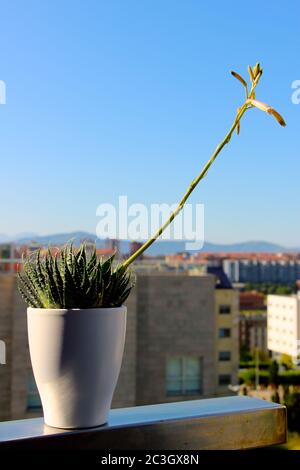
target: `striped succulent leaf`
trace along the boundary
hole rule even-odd
[[[96,246],[91,253],[83,243],[79,249],[75,249],[71,243],[53,253],[49,249],[43,257],[40,250],[34,255],[29,256],[24,260],[23,269],[18,275],[19,290],[27,305],[34,308],[51,308],[55,309],[66,308],[104,308],[121,306],[127,298],[134,284],[132,274],[122,266],[114,266],[114,254],[105,261],[97,257]]]

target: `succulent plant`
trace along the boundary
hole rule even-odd
[[[49,249],[44,257],[40,250],[24,259],[23,270],[18,273],[18,283],[20,292],[28,306],[36,308],[68,309],[75,308],[100,308],[121,306],[127,298],[134,284],[131,273],[121,265],[114,267],[113,263],[115,254],[104,261],[97,258],[96,246],[89,255],[86,245],[82,244],[78,250],[74,249],[71,243],[53,253]]]

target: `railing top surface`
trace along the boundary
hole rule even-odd
[[[109,441],[112,437],[120,443],[123,435],[127,443],[121,444],[123,448],[130,448],[130,436],[136,435],[143,436],[142,442],[149,448],[165,441],[164,448],[173,448],[177,432],[177,442],[181,442],[186,431],[185,441],[189,440],[189,428],[194,429],[186,448],[192,448],[196,443],[205,448],[213,448],[213,438],[217,446],[215,433],[221,432],[223,443],[218,443],[219,448],[248,448],[279,443],[285,441],[286,424],[285,407],[281,405],[254,398],[236,396],[142,406],[111,410],[108,424],[97,428],[74,430],[66,430],[48,427],[44,423],[43,418],[37,418],[15,421],[0,422],[0,446],[7,444],[19,444],[32,445],[36,442],[44,441],[48,438],[57,442],[61,448],[64,441],[78,440],[80,436],[85,440],[89,435],[89,441],[101,438],[101,446],[105,442],[110,445]],[[157,441],[154,437],[153,430],[160,436],[161,441]],[[250,443],[249,439],[249,433],[253,435]],[[169,434],[171,441],[167,443]],[[153,443],[148,442],[152,439]]]

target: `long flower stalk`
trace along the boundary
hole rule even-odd
[[[178,214],[183,208],[187,200],[198,184],[206,175],[210,167],[224,147],[228,144],[231,139],[232,135],[236,129],[238,135],[240,131],[240,121],[247,110],[255,107],[269,114],[273,115],[280,125],[285,126],[285,122],[281,115],[272,107],[255,99],[255,90],[263,72],[258,62],[252,69],[249,65],[248,69],[251,85],[250,92],[248,92],[248,86],[246,81],[237,73],[232,71],[232,75],[242,84],[245,89],[246,98],[241,107],[237,110],[237,114],[233,123],[226,135],[217,147],[206,164],[196,178],[191,183],[178,205],[169,217],[155,233],[134,253],[126,260],[123,262],[122,267],[126,269],[147,249],[161,236],[164,231],[172,222]]]

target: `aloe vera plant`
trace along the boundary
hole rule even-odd
[[[96,250],[88,260],[84,246],[75,254],[71,245],[60,251],[59,255],[54,256],[50,253],[42,260],[39,252],[35,258],[25,260],[23,273],[19,273],[19,287],[22,295],[29,306],[44,308],[71,308],[116,307],[122,305],[128,296],[133,284],[128,268],[146,249],[150,247],[171,223],[183,208],[187,200],[198,184],[206,175],[210,167],[224,147],[229,143],[235,130],[239,134],[241,121],[245,113],[252,108],[256,108],[273,116],[281,126],[286,126],[285,122],[281,115],[272,107],[256,99],[256,89],[262,76],[263,70],[258,62],[252,69],[249,65],[248,69],[250,84],[239,74],[233,71],[231,73],[243,86],[245,94],[245,100],[238,109],[234,120],[230,128],[198,175],[193,180],[187,189],[178,205],[169,217],[153,235],[134,253],[117,268],[113,268],[113,256],[104,262],[97,260]]]
[[[19,289],[21,294],[28,306],[35,308],[42,308],[55,309],[115,307],[121,306],[127,298],[134,283],[131,272],[122,266],[113,267],[114,254],[105,261],[97,258],[96,248],[95,246],[90,256],[86,247],[83,243],[77,250],[70,244],[59,250],[54,254],[49,250],[42,258],[40,251],[24,260],[23,271],[18,273]]]

